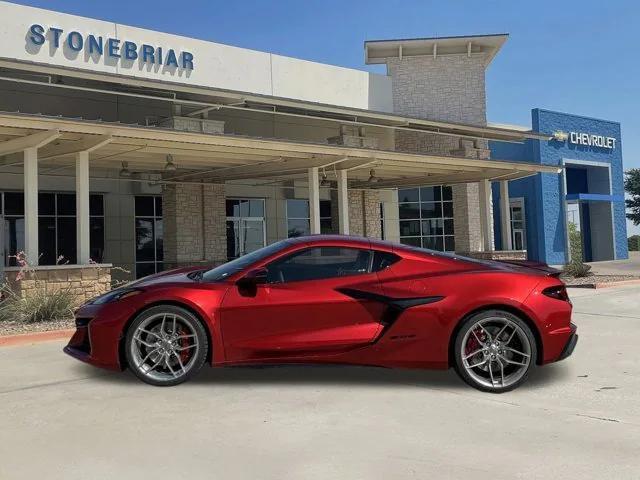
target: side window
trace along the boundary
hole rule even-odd
[[[390,252],[374,251],[374,256],[372,266],[372,271],[377,272],[385,269],[400,260],[399,256]]]
[[[344,276],[359,275],[369,273],[372,252],[368,250],[338,247],[317,247],[301,251],[269,265],[267,279],[268,283],[280,283],[324,279]]]

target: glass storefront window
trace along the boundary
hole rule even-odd
[[[287,199],[286,204],[287,228],[287,234],[289,238],[302,236],[310,234],[310,212],[308,200],[300,199]],[[331,212],[331,200],[320,200],[320,225],[322,234],[329,234],[334,233]]]
[[[264,199],[227,199],[226,203],[227,251],[227,256],[229,260],[239,257],[264,247],[266,243],[265,232],[265,203]]]
[[[162,196],[135,196],[135,234],[136,240],[135,249],[135,269],[136,279],[162,271],[164,267],[163,262],[163,230],[162,207]]]
[[[75,193],[53,193],[43,192],[38,194],[38,209],[39,213],[38,232],[40,254],[39,265],[53,265],[61,263],[68,263],[73,264],[77,262],[76,247],[76,204]],[[0,213],[4,218],[5,226],[4,257],[6,266],[15,266],[16,262],[14,256],[19,252],[24,250],[24,197],[22,192],[0,192]],[[103,262],[104,246],[104,217],[103,196],[99,194],[90,194],[90,251],[91,259],[98,263]]]
[[[524,201],[523,199],[512,199],[510,204],[512,239],[512,248],[515,250],[526,250],[526,228],[525,224]]]
[[[455,251],[452,192],[451,187],[443,186],[417,188],[405,189],[398,189],[400,240],[403,244],[441,251]]]

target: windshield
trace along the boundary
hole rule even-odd
[[[290,240],[284,240],[267,246],[226,263],[209,270],[203,274],[202,279],[210,282],[223,281],[228,277],[244,269],[250,265],[274,254],[284,249],[290,244]]]

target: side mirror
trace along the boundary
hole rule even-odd
[[[259,284],[263,284],[267,283],[267,274],[268,272],[266,268],[259,268],[250,271],[243,277],[236,282],[239,289],[253,291]]]

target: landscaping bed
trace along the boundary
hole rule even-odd
[[[63,320],[56,320],[28,323],[16,321],[4,321],[0,322],[0,336],[14,335],[57,330],[71,329],[75,328],[75,322],[73,318]]]
[[[640,277],[631,275],[591,275],[580,277],[563,276],[560,277],[568,287],[596,288],[596,286],[613,285],[623,282],[635,281],[636,280],[640,282]]]

